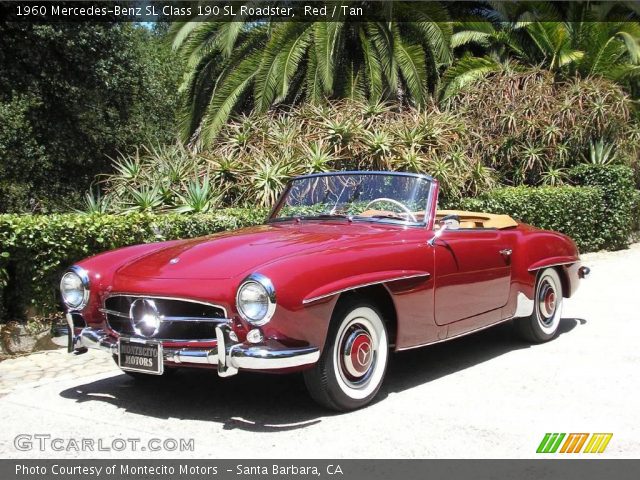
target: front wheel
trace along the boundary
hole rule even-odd
[[[519,318],[515,320],[515,327],[522,338],[528,341],[536,343],[546,342],[557,336],[561,317],[563,296],[562,283],[557,271],[552,268],[547,268],[540,273],[536,283],[533,314],[529,317]]]
[[[306,371],[304,375],[306,386],[313,399],[325,407],[340,411],[346,411],[360,408],[371,402],[378,392],[385,374],[388,361],[388,337],[386,328],[379,310],[368,302],[360,300],[352,300],[339,305],[334,313],[323,352],[318,362],[313,369]]]

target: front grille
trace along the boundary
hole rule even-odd
[[[157,332],[152,335],[143,335],[158,339],[191,340],[202,340],[215,338],[215,329],[216,325],[225,321],[225,310],[219,306],[182,299],[137,296],[131,295],[113,295],[106,299],[102,311],[105,315],[110,328],[121,334],[133,336],[137,335],[134,329],[134,322],[130,315],[132,304],[137,300],[147,299],[152,301],[161,319],[160,325]]]

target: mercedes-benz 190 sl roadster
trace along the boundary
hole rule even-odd
[[[223,378],[244,370],[277,373],[302,372],[311,396],[323,406],[342,411],[358,408],[370,403],[382,385],[390,353],[447,341],[512,319],[519,334],[529,342],[547,342],[557,335],[564,298],[571,297],[590,270],[581,265],[575,243],[564,235],[519,223],[507,215],[437,210],[438,182],[427,175],[383,172],[338,172],[302,176],[291,181],[263,225],[197,238],[126,247],[89,258],[71,267],[61,279],[61,295],[67,311],[69,351],[78,353],[97,348],[111,354],[121,369],[135,378],[162,378],[183,367],[213,367]]]

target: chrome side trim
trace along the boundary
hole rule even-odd
[[[546,268],[551,268],[549,267],[568,265],[573,264],[579,261],[580,260],[576,260],[572,261],[560,262],[550,264],[546,264],[539,267],[529,268],[528,271],[531,272],[540,270]]]
[[[198,300],[193,299],[185,297],[179,297],[156,295],[129,293],[112,293],[105,297],[104,300],[105,302],[108,298],[117,297],[142,298],[154,299],[171,300],[195,303],[209,306],[221,309],[226,319],[228,317],[226,308],[220,305],[209,302]]]
[[[516,310],[513,316],[514,318],[527,317],[533,314],[534,308],[534,300],[530,299],[520,291],[517,296],[517,305]]]
[[[370,282],[349,287],[342,289],[326,294],[314,297],[303,299],[302,303],[305,305],[326,298],[348,291],[369,286],[386,283],[415,278],[425,277],[428,278],[432,275],[429,273],[420,273],[422,274],[417,274],[397,277],[393,277],[389,279],[379,280],[381,281]]]

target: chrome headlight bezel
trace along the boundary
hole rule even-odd
[[[74,265],[63,274],[60,283],[60,290],[63,303],[69,311],[75,311],[82,310],[88,303],[90,295],[90,282],[88,272],[81,267]],[[74,304],[69,302],[65,294],[64,284],[65,278],[70,275],[74,275],[79,279],[83,289],[82,295],[80,303]]]
[[[253,273],[244,279],[239,286],[236,293],[236,309],[241,318],[253,326],[259,327],[265,325],[270,321],[274,314],[277,306],[275,289],[273,284],[269,278],[261,274]],[[243,308],[241,298],[242,293],[245,288],[252,285],[257,285],[263,292],[267,298],[267,307],[264,315],[259,318],[254,318],[248,315]]]

